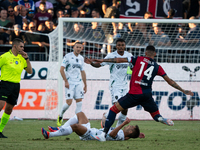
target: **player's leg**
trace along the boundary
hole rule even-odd
[[[84,94],[82,82],[81,84],[77,84],[75,87],[75,90],[74,97],[76,101],[76,108],[75,112],[76,114],[80,112],[82,112],[82,99],[84,98]]]
[[[119,113],[118,121],[117,122],[116,127],[117,127],[122,124],[125,120],[127,116],[128,109],[125,109]],[[128,91],[127,89],[119,89],[120,91],[119,90],[120,94],[119,96],[121,97],[125,96]]]
[[[63,118],[63,114],[64,114],[67,109],[68,111],[68,109],[72,103],[72,100],[74,95],[74,91],[75,85],[71,85],[70,83],[69,89],[67,88],[65,88],[65,94],[66,102],[63,106],[57,120],[57,126],[61,126]]]
[[[163,118],[160,114],[159,109],[158,111],[158,107],[155,102],[153,98],[151,93],[147,94],[146,93],[144,98],[145,100],[140,104],[143,106],[144,110],[149,112],[154,120],[158,122],[160,122],[167,125],[172,126],[174,125],[173,121],[170,119]]]
[[[76,132],[76,134],[80,136],[86,133],[87,132],[87,128],[83,126],[80,124],[73,124],[73,125],[63,128],[64,127],[60,127],[59,130],[58,130],[54,132],[49,132],[47,131],[43,128],[41,129],[42,133],[46,140],[47,139],[53,137],[61,136],[65,136],[69,135],[74,132]]]

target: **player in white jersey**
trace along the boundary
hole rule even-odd
[[[82,111],[82,100],[84,97],[84,93],[86,93],[87,89],[86,79],[86,75],[84,69],[84,59],[80,54],[81,50],[82,52],[83,47],[82,43],[78,42],[76,42],[73,48],[74,51],[65,55],[62,62],[60,70],[61,75],[65,83],[65,93],[66,103],[64,104],[62,109],[58,117],[57,121],[57,125],[60,126],[61,126],[64,112],[69,108],[72,103],[72,99],[75,99],[76,101],[76,108],[75,112],[76,114]],[[83,84],[84,82],[84,86],[83,88]]]
[[[101,129],[91,128],[89,120],[83,112],[79,112],[73,117],[68,120],[63,126],[59,127],[54,127],[48,126],[48,128],[51,132],[46,131],[44,128],[41,129],[42,133],[46,140],[47,139],[53,137],[61,136],[65,136],[69,135],[74,132],[79,136],[81,140],[95,140],[94,136],[101,134],[103,131],[103,129]],[[125,125],[130,123],[130,121],[127,117],[126,120],[119,126],[115,128],[110,128],[110,130],[107,135],[106,140],[110,141],[111,140],[120,141],[127,140],[131,138],[136,138],[141,137],[139,138],[144,138],[144,134],[142,132],[141,134],[138,126],[129,125],[125,127],[124,127]],[[123,130],[121,129],[123,126],[124,128]]]
[[[94,67],[98,68],[105,65],[109,65],[110,73],[110,85],[109,87],[111,95],[112,101],[112,105],[114,105],[118,100],[120,98],[124,96],[125,96],[128,91],[127,76],[127,69],[129,65],[129,63],[106,63],[106,62],[99,64],[101,63],[93,63],[91,59],[87,58],[85,58],[85,62],[92,65]],[[125,41],[122,39],[117,39],[116,44],[116,46],[117,50],[113,52],[108,54],[105,58],[105,59],[112,58],[120,57],[121,58],[131,57],[132,55],[132,54],[126,51],[125,52],[126,45]],[[120,125],[126,119],[127,111],[128,110],[123,110],[119,115],[118,121],[116,127]],[[107,117],[107,113],[103,114]]]

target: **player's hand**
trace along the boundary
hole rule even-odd
[[[69,85],[68,81],[65,81],[65,87],[69,89]]]
[[[87,91],[87,86],[84,86],[84,95]]]
[[[123,123],[124,123],[124,125],[131,123],[130,122],[130,120],[127,116],[126,119]]]
[[[184,90],[183,94],[184,92],[184,94],[193,96],[194,94],[194,93],[188,90]]]
[[[93,59],[93,61],[101,63],[104,62],[104,59]]]
[[[85,57],[84,62],[88,64],[91,64],[92,63],[92,59],[90,58]]]
[[[139,138],[145,138],[145,134],[144,133],[140,133]]]

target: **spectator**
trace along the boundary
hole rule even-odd
[[[46,11],[50,14],[51,14],[52,18],[52,20],[55,19],[56,16],[54,16],[54,10],[51,8]]]
[[[1,15],[0,22],[0,26],[4,26],[8,23],[10,22],[7,18],[7,10],[3,9],[2,8],[0,15]]]
[[[41,25],[40,23],[37,29],[38,32],[40,33],[44,33],[45,31],[45,26],[42,22]]]
[[[81,4],[82,8],[80,8],[80,13],[81,11],[81,10],[85,12],[85,17],[91,18],[92,16],[92,11],[96,6],[96,1],[92,0],[85,0],[85,2],[83,4],[82,6]]]
[[[27,39],[25,35],[23,35],[25,34],[20,31],[21,27],[20,25],[16,24],[14,26],[14,32],[12,32],[9,38],[9,44],[12,44],[12,41],[16,38],[18,38],[23,40],[24,44],[27,44]]]
[[[44,21],[51,20],[52,20],[52,16],[48,13],[46,11],[46,6],[44,2],[41,2],[39,7],[40,11],[41,12],[36,13],[34,17],[33,18],[34,21],[36,25],[37,28],[39,24],[44,23],[46,22]]]
[[[45,24],[46,28],[45,33],[49,33],[53,31],[53,22],[51,21],[45,21]]]
[[[74,18],[78,18],[79,16],[79,11],[76,7],[72,7],[71,10],[71,17]]]
[[[14,8],[17,4],[18,3],[13,0],[4,0],[4,2],[2,2],[2,7],[7,10],[8,10],[8,7],[11,6]]]
[[[43,47],[42,43],[40,41],[40,35],[38,34],[34,34],[35,31],[36,33],[36,26],[34,22],[30,22],[29,25],[29,30],[27,30],[31,33],[26,32],[28,33],[25,33],[26,39],[27,37],[27,42],[28,44],[32,44],[39,45],[41,47]]]
[[[184,19],[188,19],[192,16],[195,16],[195,18],[199,18],[200,16],[200,7],[199,9],[200,5],[200,1],[198,0],[184,0],[183,2],[185,8],[186,6],[186,10],[187,10],[185,14],[187,17],[187,18]]]
[[[153,14],[149,11],[147,11],[146,13],[145,11],[144,18],[145,19],[152,19],[153,18]]]
[[[24,7],[21,7],[20,12],[20,14],[22,18],[22,24],[25,23],[30,23],[32,20],[33,19],[28,16],[27,15],[28,10]]]
[[[20,7],[22,5],[16,5],[14,8],[14,15],[17,16],[19,15]]]
[[[28,31],[29,29],[29,23],[27,22],[26,24],[24,21],[22,29],[25,31]]]
[[[69,4],[67,4],[67,0],[60,0],[56,7],[55,6],[54,12],[57,12],[58,8],[59,9],[63,10],[64,14],[69,13],[71,14],[71,9]],[[56,14],[55,15],[56,17]]]
[[[63,11],[61,10],[57,10],[56,16],[57,16],[53,21],[54,24],[57,25],[58,25],[58,18],[60,18],[64,17]]]
[[[14,9],[12,6],[9,6],[8,9],[8,15],[7,19],[14,24],[15,24],[15,20]]]
[[[46,0],[39,0],[41,1],[37,1],[35,4],[36,9],[39,8],[40,2],[45,2],[46,6],[46,9],[53,9],[53,4],[50,2]]]
[[[164,24],[163,23],[161,30],[162,28],[162,31],[168,35],[172,44],[174,45],[178,42],[176,40],[176,36],[178,33],[178,24],[168,23]],[[168,16],[164,19],[173,19],[175,15],[176,11],[174,9],[170,9],[168,12]]]
[[[0,44],[9,44],[9,37],[11,33],[11,30],[10,29],[13,29],[13,24],[14,23],[10,22],[6,24],[8,25],[4,26],[9,29],[2,29],[4,30],[4,34],[3,32],[0,36]]]
[[[200,29],[198,25],[194,23],[189,23],[189,28],[190,28],[185,37],[181,37],[178,39],[180,43],[184,43],[184,46],[195,46],[197,43],[199,46],[200,40]],[[193,16],[188,19],[192,20],[195,19],[195,16]]]
[[[18,5],[22,5],[25,6],[25,7],[28,11],[30,9],[34,11],[35,13],[35,4],[33,0],[19,0],[18,3]]]
[[[106,13],[107,7],[111,6],[108,4],[112,3],[112,0],[96,0],[96,5],[99,10],[101,17],[105,17],[104,16]]]
[[[35,15],[33,10],[29,9],[27,15],[32,21],[34,16]]]
[[[91,13],[92,17],[93,18],[102,18],[100,15],[99,10],[96,8],[95,7],[92,11],[92,15]],[[100,23],[99,21],[98,26],[101,27],[102,25],[101,21]]]
[[[171,46],[171,43],[169,38],[168,35],[163,32],[162,31],[160,25],[156,25],[158,26],[154,26],[154,33],[151,38],[150,40],[150,44],[152,45],[159,46]]]

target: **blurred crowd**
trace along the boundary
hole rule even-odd
[[[0,0],[0,26],[4,27],[6,28],[0,28],[0,44],[12,44],[12,40],[17,37],[22,39],[25,44],[34,44],[40,46],[40,47],[49,46],[49,41],[48,37],[44,35],[53,31],[58,24],[58,18],[62,17],[85,18],[119,18],[120,14],[120,7],[121,1],[117,0],[39,0]],[[108,24],[102,23],[92,22],[88,24],[75,23],[70,26],[74,36],[81,36],[87,40],[93,39],[93,41],[97,40],[105,43],[112,43],[117,38],[124,38],[129,45],[141,45],[150,44],[160,46],[168,46],[182,43],[183,45],[200,43],[200,34],[198,25],[191,23],[187,25],[170,24],[162,25],[154,23],[153,24],[133,23],[124,24],[122,23],[112,23]],[[183,14],[182,19],[200,19],[200,0],[183,0],[182,7]],[[102,50],[107,52],[111,52],[112,47],[108,44],[107,45],[95,44],[97,51]],[[176,12],[174,9],[170,9],[165,19],[173,19]],[[144,19],[150,19],[154,17],[151,12],[146,12],[144,15]],[[76,41],[70,40],[66,40],[66,45],[73,46]],[[45,33],[43,34],[31,34],[31,32]],[[28,32],[22,32],[19,30],[30,31]]]

